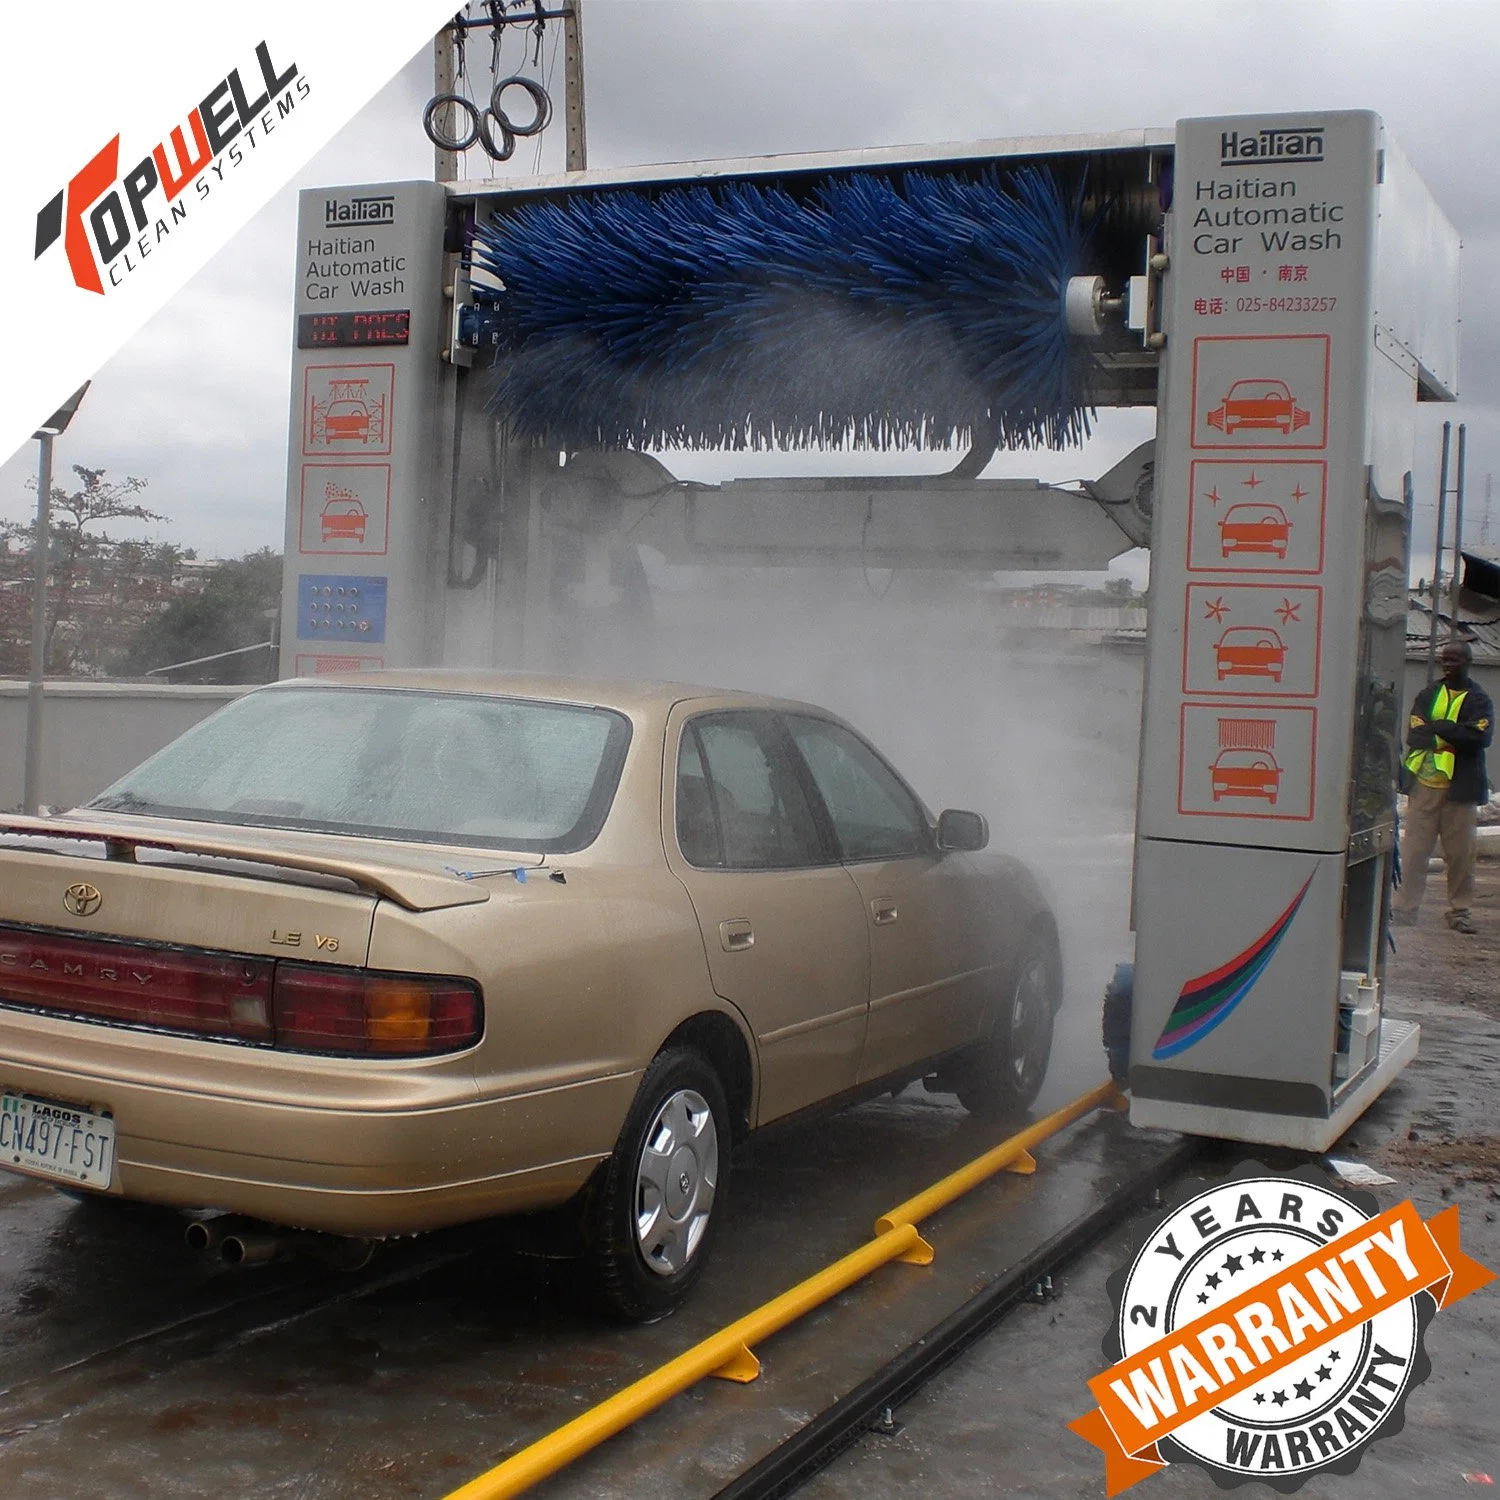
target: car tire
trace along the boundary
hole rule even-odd
[[[972,1113],[991,1118],[1006,1118],[1029,1110],[1040,1091],[1048,1070],[1055,1014],[1061,999],[1061,959],[1052,934],[1034,929],[1024,940],[1011,973],[1006,995],[988,1034],[966,1055],[955,1072],[955,1091],[961,1104]]]
[[[647,1068],[614,1151],[599,1170],[585,1207],[584,1234],[593,1290],[611,1315],[625,1322],[650,1322],[665,1316],[681,1304],[701,1274],[726,1205],[731,1139],[730,1116],[722,1084],[713,1068],[696,1050],[672,1047],[659,1054]]]

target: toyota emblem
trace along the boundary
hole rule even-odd
[[[88,882],[78,882],[68,886],[63,895],[63,903],[68,912],[76,916],[85,917],[92,915],[99,909],[102,903],[102,894],[98,888]]]

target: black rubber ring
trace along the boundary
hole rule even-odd
[[[509,160],[514,154],[517,143],[516,133],[510,128],[503,117],[497,116],[490,110],[486,110],[479,118],[479,141],[485,151],[494,161],[501,162]],[[495,146],[489,123],[492,118],[500,127],[503,144],[503,150]]]
[[[524,138],[540,134],[550,121],[553,105],[547,90],[537,80],[521,75],[512,75],[498,81],[492,90],[490,110],[510,134]],[[522,88],[532,99],[536,112],[533,121],[524,128],[514,123],[502,107],[502,97],[505,90],[513,86]]]
[[[474,104],[464,96],[452,92],[435,96],[427,105],[423,117],[423,128],[430,142],[440,149],[455,152],[466,151],[480,139],[481,123],[479,113]],[[436,126],[437,114],[444,104],[454,104],[469,117],[469,130],[461,137],[446,137]]]

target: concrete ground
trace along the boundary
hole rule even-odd
[[[600,1328],[572,1294],[568,1269],[517,1257],[489,1225],[391,1246],[368,1270],[342,1277],[297,1263],[232,1274],[186,1251],[162,1214],[66,1200],[44,1186],[0,1173],[0,1493],[36,1499],[293,1496],[301,1500],[431,1500],[864,1239],[876,1214],[992,1142],[947,1099],[915,1090],[760,1140],[739,1163],[732,1220],[697,1297],[679,1316],[647,1329]],[[928,1226],[940,1256],[930,1271],[892,1266],[759,1350],[766,1372],[750,1387],[708,1381],[536,1492],[542,1497],[706,1497],[1165,1146],[1109,1117],[1082,1123],[1043,1151],[1036,1177],[1002,1177]],[[1017,1308],[993,1334],[900,1411],[900,1436],[865,1439],[805,1491],[817,1500],[882,1492],[931,1496],[1102,1496],[1100,1460],[1064,1424],[1085,1409],[1109,1311],[1103,1281],[1129,1255],[1130,1231],[1126,1227],[1059,1279],[1056,1302]],[[1390,975],[1394,1010],[1422,1021],[1423,1055],[1356,1128],[1343,1148],[1398,1178],[1378,1195],[1387,1205],[1410,1195],[1424,1215],[1460,1201],[1467,1249],[1499,1267],[1497,1135],[1488,1105],[1500,1066],[1500,866],[1483,864],[1478,939],[1448,933],[1435,906],[1402,940]],[[1373,1447],[1356,1476],[1310,1482],[1308,1496],[1473,1493],[1468,1475],[1500,1474],[1492,1407],[1500,1366],[1496,1293],[1483,1292],[1438,1317],[1427,1334],[1434,1372],[1408,1403],[1406,1431]],[[1125,951],[1124,897],[1128,836],[1057,843],[1049,872],[1066,916],[1070,981],[1043,1109],[1081,1092],[1101,1077],[1097,1000],[1111,963]],[[1164,1496],[1214,1494],[1206,1473],[1174,1468],[1146,1482]]]
[[[1132,1228],[1124,1226],[1057,1280],[1058,1299],[1048,1305],[1018,1307],[994,1333],[898,1412],[903,1429],[895,1438],[869,1436],[802,1492],[807,1500],[862,1500],[873,1491],[946,1500],[1100,1497],[1104,1494],[1101,1456],[1064,1425],[1092,1405],[1084,1382],[1105,1366],[1100,1344],[1113,1310],[1104,1283],[1132,1255]],[[1410,1198],[1424,1218],[1458,1202],[1464,1249],[1493,1270],[1500,1270],[1500,1137],[1495,1104],[1500,1081],[1500,862],[1481,862],[1475,938],[1449,932],[1441,919],[1441,877],[1434,877],[1419,926],[1401,930],[1388,973],[1391,1012],[1422,1025],[1421,1055],[1335,1149],[1395,1177],[1395,1184],[1374,1190],[1382,1208]],[[1425,1335],[1433,1373],[1408,1400],[1404,1431],[1370,1446],[1354,1476],[1311,1478],[1299,1493],[1309,1498],[1483,1495],[1500,1479],[1500,1282],[1438,1314]],[[1144,1496],[1205,1497],[1218,1493],[1208,1473],[1181,1464],[1150,1477],[1134,1492]],[[1253,1152],[1237,1149],[1219,1154],[1217,1171]]]
[[[367,1270],[343,1276],[297,1262],[231,1272],[182,1245],[182,1220],[168,1213],[95,1200],[75,1203],[42,1184],[0,1172],[0,1494],[47,1500],[265,1496],[374,1500],[438,1496],[868,1238],[879,1213],[993,1144],[998,1132],[969,1119],[950,1098],[914,1090],[757,1139],[736,1164],[727,1231],[692,1302],[674,1318],[644,1329],[604,1328],[575,1295],[569,1266],[514,1255],[500,1226],[482,1226],[387,1246]],[[709,1496],[744,1467],[1170,1144],[1110,1117],[1082,1123],[1044,1151],[1035,1177],[1003,1176],[932,1225],[940,1257],[931,1269],[892,1266],[760,1350],[766,1373],[753,1387],[708,1381],[541,1491],[578,1497]],[[1098,994],[1125,937],[1126,836],[1102,859],[1096,837],[1053,849],[1052,877],[1073,899],[1064,906],[1070,979],[1042,1111],[1093,1087],[1105,1074],[1097,1036]]]

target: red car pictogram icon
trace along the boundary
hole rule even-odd
[[[324,543],[341,540],[363,544],[366,530],[367,512],[358,497],[346,492],[334,494],[335,487],[331,485],[320,515],[321,538]]]
[[[1220,682],[1230,676],[1267,676],[1280,683],[1288,649],[1277,631],[1269,627],[1231,626],[1224,631],[1215,646],[1217,672]]]
[[[1248,379],[1234,382],[1220,405],[1207,413],[1205,418],[1209,426],[1229,434],[1239,430],[1275,430],[1286,436],[1310,425],[1310,412],[1296,404],[1288,385],[1280,379]]]
[[[1280,506],[1274,504],[1246,502],[1230,506],[1219,522],[1221,553],[1226,558],[1239,552],[1273,554],[1283,561],[1286,557],[1292,524]]]
[[[1275,805],[1279,794],[1279,784],[1283,773],[1272,754],[1262,750],[1232,748],[1221,751],[1211,766],[1213,801],[1217,803],[1224,797],[1260,797]]]

